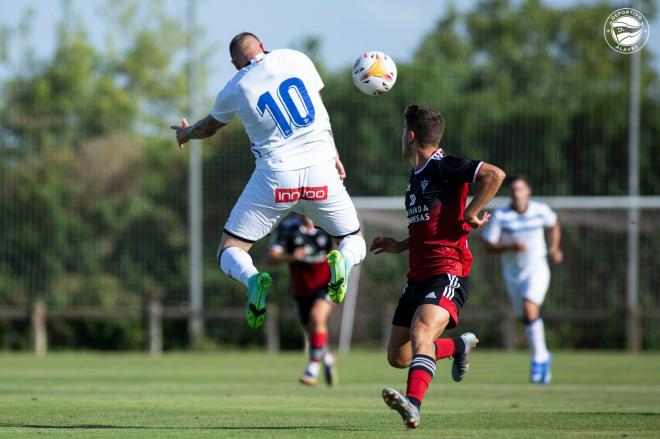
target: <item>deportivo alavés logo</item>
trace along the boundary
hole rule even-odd
[[[610,14],[605,22],[604,29],[604,37],[608,45],[615,51],[622,54],[629,54],[634,53],[642,49],[648,40],[650,31],[648,21],[642,13],[632,8],[623,8],[617,10]]]

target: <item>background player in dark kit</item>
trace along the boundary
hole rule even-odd
[[[267,261],[272,264],[289,263],[291,278],[291,290],[296,308],[308,339],[310,351],[310,360],[299,382],[308,385],[317,385],[321,365],[323,367],[326,383],[333,386],[336,382],[335,360],[328,347],[328,318],[335,306],[328,295],[328,284],[330,277],[330,270],[326,259],[333,246],[332,238],[324,231],[315,227],[311,219],[301,215],[293,215],[285,220],[278,228],[270,244]]]

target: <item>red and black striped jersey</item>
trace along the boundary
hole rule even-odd
[[[472,256],[467,243],[470,228],[463,218],[469,183],[474,182],[479,168],[482,162],[446,155],[439,149],[420,169],[412,171],[407,190],[405,202],[407,214],[409,234],[409,266],[408,279],[416,281],[424,280],[436,275],[446,273],[461,277],[469,276]]]
[[[279,227],[271,242],[271,248],[276,248],[291,255],[295,249],[301,247],[306,251],[304,260],[290,263],[291,283],[293,295],[298,298],[308,297],[315,293],[322,288],[326,288],[330,278],[330,269],[326,259],[328,253],[333,247],[332,238],[323,230],[316,228],[310,230],[305,228],[297,217],[293,217],[284,221]]]

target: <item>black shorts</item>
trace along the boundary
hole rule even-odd
[[[447,329],[457,327],[459,313],[468,298],[468,277],[460,277],[448,274],[441,274],[422,281],[413,281],[409,280],[399,300],[392,322],[394,326],[410,327],[415,313],[418,307],[423,304],[434,304],[446,309],[450,315],[450,319]]]
[[[298,313],[300,321],[303,325],[307,325],[309,323],[311,310],[316,300],[326,300],[330,302],[331,300],[329,296],[327,286],[319,289],[315,292],[308,296],[304,297],[294,297],[294,307]]]

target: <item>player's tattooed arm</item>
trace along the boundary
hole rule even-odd
[[[485,208],[498,191],[506,175],[500,168],[483,162],[479,168],[476,178],[477,186],[475,194],[472,200],[465,210],[464,215],[464,219],[471,228],[475,229],[487,223],[491,213],[484,213],[480,219],[479,213]]]
[[[186,119],[182,119],[182,124],[178,126],[174,125],[170,127],[176,131],[177,144],[178,143],[181,149],[190,139],[204,139],[212,136],[220,129],[226,125],[210,115],[198,121],[190,127]]]
[[[409,237],[402,240],[397,240],[393,238],[389,237],[376,237],[373,241],[371,245],[370,249],[374,254],[387,253],[400,253],[409,249]]]
[[[188,135],[190,139],[202,139],[210,137],[215,134],[218,130],[226,125],[213,117],[214,116],[209,115],[208,116],[200,120],[193,125],[189,129]]]

